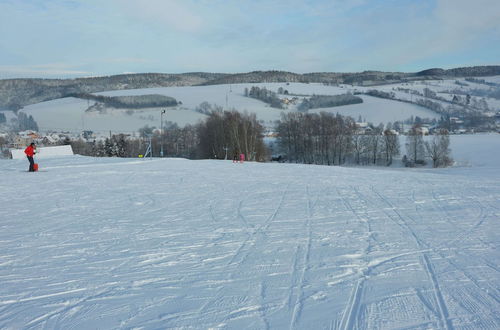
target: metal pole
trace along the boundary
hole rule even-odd
[[[160,132],[161,136],[161,142],[160,157],[162,157],[164,156],[163,147],[163,135],[164,137],[163,128],[163,115],[165,112],[165,110],[162,110],[161,113],[161,128]]]
[[[151,160],[153,156],[152,143],[152,135],[150,135],[149,138],[150,154],[150,155]]]

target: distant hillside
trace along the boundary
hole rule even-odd
[[[290,82],[340,84],[340,83],[367,86],[386,84],[412,80],[433,79],[442,79],[458,77],[474,77],[500,75],[500,66],[476,66],[451,69],[447,70],[436,68],[413,73],[369,71],[358,73],[344,73],[324,72],[300,74],[282,71],[258,71],[233,74],[195,72],[197,73],[170,74],[152,73],[117,75],[113,76],[70,79],[10,79],[0,80],[0,110],[17,110],[27,105],[64,97],[80,93],[92,93],[104,91],[130,89],[161,87],[249,83],[276,82]]]
[[[171,74],[147,73],[143,74],[131,74],[100,77],[69,79],[12,79],[0,80],[0,109],[18,110],[26,105],[69,96],[82,93],[91,93],[103,91],[144,88],[199,85],[207,81],[217,79],[227,74],[197,73]]]
[[[410,73],[392,73],[372,71],[367,71],[360,73],[336,73],[330,72],[310,73],[300,74],[282,71],[253,71],[255,72],[233,74],[224,76],[214,80],[210,80],[202,84],[203,85],[233,84],[242,83],[263,83],[286,82],[315,83],[337,84],[341,83],[350,84],[379,83],[385,83],[389,81],[399,81],[404,78],[408,78],[415,75]]]
[[[446,70],[439,68],[434,68],[421,71],[416,74],[416,76],[425,76],[448,77],[466,77],[487,76],[500,75],[500,66],[475,66],[473,67],[463,67],[450,69]]]
[[[250,83],[264,83],[287,82],[310,82],[310,80],[306,77],[304,75],[295,73],[282,71],[257,71],[246,73],[240,73],[222,76],[217,79],[210,80],[200,85],[212,85],[227,84]]]

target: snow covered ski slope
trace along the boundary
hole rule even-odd
[[[229,161],[192,161],[176,159],[149,160],[99,159],[75,156],[45,160],[39,165],[48,172],[24,173],[25,161],[1,161],[0,214],[0,329],[165,329],[354,329],[500,329],[500,256],[498,252],[500,225],[500,171],[498,167],[431,170],[367,169],[286,164],[233,164]]]

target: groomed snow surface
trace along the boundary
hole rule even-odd
[[[353,329],[500,329],[500,257],[498,252],[500,225],[500,167],[497,162],[486,162],[487,166],[444,169],[371,169],[287,164],[233,163],[229,161],[192,161],[180,159],[122,159],[69,156],[40,160],[40,173],[27,173],[27,160],[0,160],[2,179],[0,198],[0,329],[165,329]]]

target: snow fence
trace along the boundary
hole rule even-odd
[[[71,145],[62,145],[64,146],[45,147],[41,147],[36,149],[36,153],[35,158],[47,158],[59,156],[63,156],[74,155]],[[24,154],[24,149],[10,149],[11,154],[13,159],[25,159],[26,157],[25,152]]]

